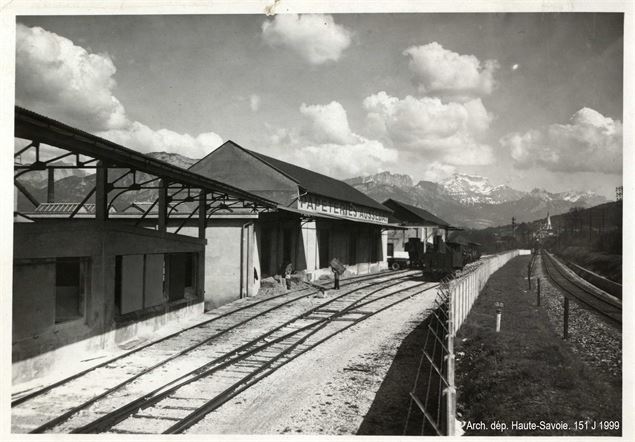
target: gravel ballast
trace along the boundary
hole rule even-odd
[[[386,388],[385,380],[405,339],[414,333],[426,318],[436,296],[436,290],[430,290],[352,327],[291,362],[215,411],[189,430],[189,434],[221,433],[226,434],[312,434],[340,435],[362,433],[369,434],[401,434],[403,427],[377,417],[377,394],[381,391],[381,403],[394,402],[399,416],[404,417],[409,402],[408,393],[414,379],[408,375]],[[418,357],[413,357],[410,366],[418,364]]]

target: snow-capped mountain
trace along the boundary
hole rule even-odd
[[[593,192],[587,191],[569,191],[558,194],[561,198],[567,201],[573,202],[577,202],[583,200],[587,201],[599,198],[602,199],[602,197],[597,194]]]
[[[591,207],[608,201],[602,196],[588,191],[575,191],[552,193],[542,189],[535,189],[530,192],[523,192],[504,185],[492,185],[486,177],[462,174],[456,174],[438,183],[421,181],[412,186],[412,179],[406,175],[394,175],[386,172],[375,175],[352,178],[345,181],[380,202],[392,198],[424,208],[452,224],[458,226],[473,228],[482,228],[510,223],[513,216],[517,222],[531,221],[546,216],[547,212],[553,214],[564,213],[573,207]]]
[[[579,203],[586,207],[606,202],[607,200],[602,196],[590,191],[569,191],[557,193],[552,193],[542,189],[536,188],[527,194],[531,196],[531,197],[545,202],[556,201],[565,201],[571,203]]]
[[[463,204],[495,204],[518,200],[524,195],[524,192],[518,191],[506,185],[492,185],[487,178],[481,176],[456,173],[450,177],[439,182],[453,198]]]

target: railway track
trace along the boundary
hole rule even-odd
[[[149,342],[70,376],[41,388],[31,389],[13,394],[11,406],[13,407],[30,400],[72,380],[110,364],[123,359],[148,348],[161,344],[178,347],[180,343],[172,341],[175,337],[188,339],[185,334],[195,330],[207,327],[212,323],[221,330],[228,331],[227,327],[238,327],[271,310],[265,304],[273,304],[273,309],[283,307],[301,299],[315,295],[321,290],[329,289],[314,283],[307,287],[264,298],[255,297],[242,299],[245,303],[236,308],[234,303],[225,305],[207,313],[210,319],[170,334],[160,339]],[[370,275],[363,275],[344,279],[340,286],[344,287],[367,280],[379,281],[399,275],[415,274],[411,271],[406,270],[397,272],[386,271]],[[250,310],[251,315],[238,316],[238,322],[233,316],[245,311]],[[263,307],[262,311],[252,310],[259,305]],[[230,324],[219,323],[220,320],[229,321]],[[299,297],[292,297],[299,293]],[[293,299],[284,299],[289,297]]]
[[[277,327],[262,334],[262,322],[271,321],[270,315],[274,314],[284,320],[284,312],[293,308],[293,304],[305,301],[320,290],[311,287],[257,301],[223,313],[209,320],[132,351],[70,378],[15,400],[12,404],[12,432],[24,432],[71,431],[74,427],[63,426],[65,422],[86,416],[91,407],[111,401],[114,395],[124,396],[150,390],[170,376],[178,378],[182,373],[191,371],[192,367],[200,368],[209,363],[211,355],[216,355],[215,361],[236,351],[236,338],[239,333],[239,340],[248,344],[264,339],[280,327]],[[405,271],[344,280],[342,286],[354,285],[353,289],[333,299],[315,300],[320,304],[307,311],[312,311],[325,305],[332,304],[346,296],[375,287],[393,287],[417,272]],[[101,385],[97,391],[89,385]]]
[[[602,290],[592,285],[578,276],[572,271],[568,269],[554,257],[549,252],[543,251],[541,255],[544,269],[549,278],[553,283],[557,287],[564,292],[565,296],[572,298],[580,305],[596,313],[609,324],[621,328],[622,320],[622,301],[608,294]]]

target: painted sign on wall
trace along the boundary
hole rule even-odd
[[[316,195],[308,194],[301,196],[298,204],[299,209],[310,212],[326,214],[332,216],[351,219],[364,220],[384,223],[388,223],[388,217],[383,213],[374,209],[356,205],[351,203],[336,200]]]

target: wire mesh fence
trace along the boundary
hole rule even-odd
[[[471,267],[459,275],[444,278],[439,285],[434,307],[430,311],[429,321],[421,352],[421,357],[410,395],[410,401],[402,435],[455,435],[456,415],[456,389],[454,381],[454,369],[455,365],[454,342],[456,333],[465,320],[477,297],[491,275],[512,258],[521,254],[528,254],[529,251],[512,250],[483,259],[480,265]]]

